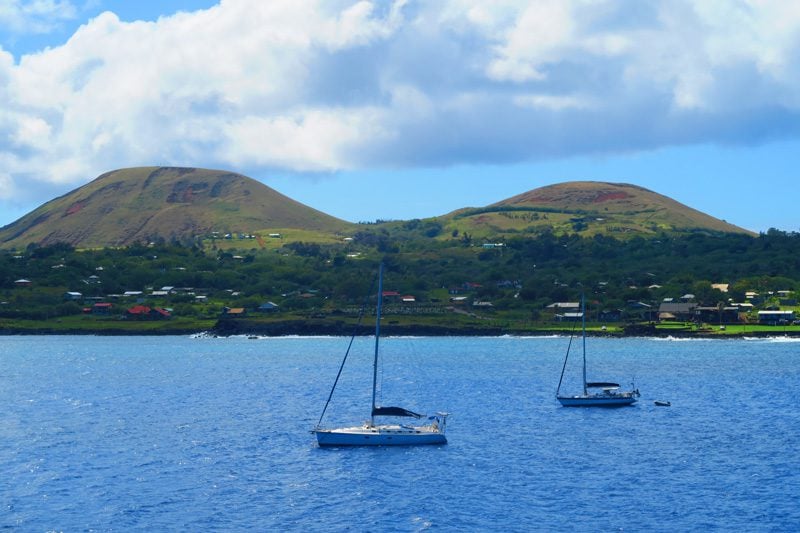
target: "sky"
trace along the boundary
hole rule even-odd
[[[247,175],[306,205],[352,222],[433,217],[464,207],[481,207],[548,184],[580,180],[637,184],[751,231],[800,231],[798,181],[800,165],[800,2],[777,0],[435,0],[356,1],[325,0],[0,0],[0,226],[6,225],[48,201],[85,184],[105,172],[125,167],[167,165],[222,169]]]

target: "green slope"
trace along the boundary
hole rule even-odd
[[[562,183],[532,190],[482,208],[462,209],[441,217],[445,227],[445,233],[466,232],[474,237],[489,238],[521,233],[533,234],[543,231],[552,230],[557,233],[577,233],[587,235],[603,234],[621,237],[628,235],[656,235],[662,233],[684,233],[702,231],[717,233],[753,233],[703,213],[662,195],[634,185],[584,181]]]
[[[47,244],[65,242],[77,247],[125,246],[137,242],[147,242],[160,239],[184,242],[213,234],[265,234],[278,229],[293,228],[330,234],[348,230],[353,225],[308,207],[285,196],[255,180],[239,174],[223,171],[192,168],[157,167],[142,167],[112,171],[65,195],[48,202],[10,225],[0,229],[0,248],[23,247],[30,243]]]

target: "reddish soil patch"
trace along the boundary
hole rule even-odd
[[[82,202],[78,202],[69,207],[66,211],[65,215],[71,215],[76,213],[82,210],[85,206]]]
[[[630,195],[624,192],[608,192],[599,194],[593,201],[593,203],[600,203],[608,201],[617,200],[621,200],[626,199],[631,197]]]

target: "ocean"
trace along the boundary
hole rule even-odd
[[[0,338],[0,529],[27,531],[135,531],[139,530],[264,531],[669,531],[720,530],[793,531],[800,529],[800,470],[800,339],[681,340],[588,338],[588,379],[635,384],[642,396],[636,406],[613,409],[562,408],[554,398],[568,342],[566,337],[432,338],[392,337],[381,339],[380,401],[422,412],[448,411],[448,446],[321,449],[310,432],[317,423],[350,339],[340,338],[9,336]],[[329,427],[359,423],[369,417],[372,339],[358,338],[322,424]],[[572,352],[562,391],[580,389],[579,352]],[[670,407],[655,406],[654,400],[670,401]]]

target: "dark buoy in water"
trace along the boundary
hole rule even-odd
[[[671,404],[669,401],[665,401],[657,400],[654,402],[656,406],[671,406]]]

